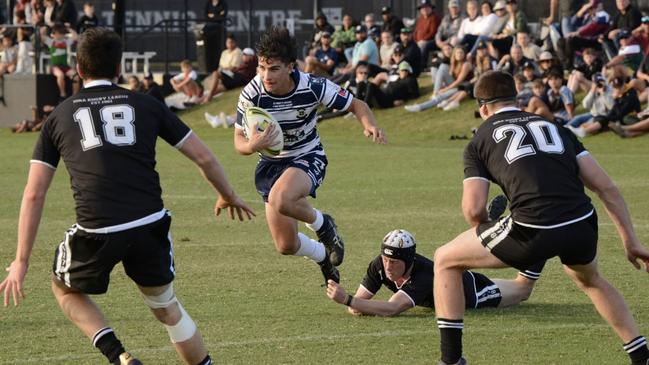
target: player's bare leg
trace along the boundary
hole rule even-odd
[[[635,322],[621,294],[606,280],[599,274],[596,259],[589,264],[585,265],[564,266],[565,271],[577,285],[581,289],[587,294],[604,320],[612,327],[617,334],[625,343],[638,336],[639,332]]]
[[[88,295],[74,290],[66,286],[53,276],[52,281],[52,290],[59,305],[66,317],[85,334],[88,338],[92,340],[95,347],[99,348],[106,358],[114,364],[133,365],[141,365],[140,361],[133,358],[128,354],[107,323],[103,314],[96,304],[92,301]]]
[[[144,296],[146,303],[150,308],[155,317],[166,327],[176,351],[185,363],[192,365],[199,364],[207,365],[212,363],[200,333],[190,316],[186,313],[176,298],[171,284],[163,286],[155,287],[145,287],[139,286],[139,289]]]
[[[267,222],[277,251],[284,255],[293,255],[309,257],[320,265],[326,280],[331,279],[339,283],[339,276],[337,270],[332,266],[323,243],[314,240],[305,235],[298,232],[297,220],[311,223],[315,221],[317,212],[310,205],[306,197],[311,189],[311,181],[304,171],[296,168],[289,168],[284,172],[271,189],[266,206],[266,212]]]
[[[453,240],[436,250],[434,260],[434,290],[435,310],[441,337],[442,364],[455,364],[462,361],[462,336],[465,302],[462,279],[463,271],[473,268],[492,268],[507,267],[504,263],[490,253],[483,247],[473,228],[462,233]]]

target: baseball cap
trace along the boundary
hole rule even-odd
[[[448,4],[448,8],[455,7],[459,8],[460,7],[460,3],[459,0],[449,0]]]
[[[355,33],[367,33],[367,27],[364,25],[358,25],[355,29]]]
[[[603,73],[598,72],[592,75],[592,81],[596,83],[605,83],[605,77],[601,74]]]
[[[515,0],[507,0],[507,4],[515,4],[518,2]]]
[[[412,29],[409,27],[404,27],[400,29],[400,33],[412,33]]]
[[[381,14],[387,14],[392,12],[392,10],[390,6],[383,6],[381,10]]]
[[[427,6],[432,8],[436,7],[428,0],[420,0],[418,5],[417,8],[417,9],[421,9],[423,7]]]
[[[248,48],[244,48],[244,50],[242,52],[244,55],[253,56],[255,55],[255,51],[251,48],[247,47]]]
[[[397,44],[394,49],[393,52],[394,53],[401,53],[403,52],[403,48],[401,44]]]
[[[144,76],[144,79],[147,80],[153,80],[153,76],[152,73],[149,72],[149,73]]]
[[[487,43],[483,41],[480,41],[476,47],[476,49],[483,49],[487,48]]]
[[[631,37],[631,32],[626,28],[621,28],[618,33],[618,39],[627,38]]]
[[[641,22],[644,23],[649,23],[649,16],[644,16],[641,18]]]
[[[406,61],[402,61],[398,66],[398,70],[400,71],[404,70],[410,72],[408,73],[413,73],[413,70],[410,64]]]
[[[535,65],[530,61],[526,61],[523,65],[523,69],[531,68],[534,69],[535,67]]]
[[[330,32],[325,30],[326,31],[321,31],[320,34],[321,38],[323,36],[327,36],[327,37],[331,36],[331,33]]]
[[[612,83],[613,87],[618,88],[619,88],[625,85],[626,83],[626,78],[621,76],[620,76],[613,78]]]
[[[495,4],[493,9],[494,11],[499,10],[505,9],[506,7],[506,2],[503,0],[497,0]]]
[[[539,57],[539,61],[543,61],[552,60],[554,59],[553,55],[549,51],[545,51],[541,53]]]

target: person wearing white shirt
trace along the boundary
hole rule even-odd
[[[466,45],[468,48],[472,48],[475,42],[481,34],[482,28],[482,18],[479,14],[477,1],[473,0],[469,0],[466,5],[466,9],[468,17],[463,20],[458,31],[458,39],[460,40],[460,44]]]

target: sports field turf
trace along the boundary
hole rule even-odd
[[[202,118],[204,110],[233,112],[238,93],[232,91],[205,107],[181,115],[219,157],[238,193],[254,207],[258,215],[252,222],[240,223],[212,215],[215,196],[191,162],[160,140],[158,162],[166,205],[174,214],[172,227],[178,273],[176,287],[183,305],[195,319],[217,364],[434,364],[439,357],[439,338],[432,311],[418,307],[396,318],[354,317],[326,297],[318,267],[306,259],[282,256],[275,252],[264,218],[263,206],[252,185],[256,157],[235,155],[231,130],[209,128]],[[370,260],[378,253],[382,235],[395,228],[405,228],[417,237],[419,252],[431,258],[435,249],[468,227],[460,211],[463,140],[449,140],[450,134],[466,134],[479,123],[473,118],[474,104],[467,102],[457,111],[446,113],[434,110],[411,115],[400,108],[375,113],[388,134],[389,146],[377,146],[365,140],[355,119],[337,119],[323,122],[319,128],[330,161],[325,182],[314,205],[335,217],[348,250],[341,269],[342,285],[354,292]],[[629,364],[618,339],[596,313],[587,298],[566,278],[557,260],[550,260],[530,300],[516,308],[470,311],[465,320],[465,355],[471,364]],[[61,167],[48,194],[45,212],[25,284],[27,299],[18,308],[0,309],[0,364],[105,364],[105,360],[59,310],[48,286],[54,248],[75,218],[67,172]],[[109,294],[96,298],[127,348],[146,364],[179,364],[165,331],[153,318],[119,265],[113,273]],[[618,183],[627,200],[641,241],[649,245],[649,138],[622,140],[610,133],[584,140],[586,145]],[[36,134],[13,135],[6,129],[0,131],[1,172],[0,177],[0,265],[8,265],[14,257],[18,210]],[[597,200],[600,219],[600,264],[603,274],[623,292],[645,335],[649,335],[649,274],[636,271],[627,263],[614,227]],[[495,277],[514,278],[515,270],[485,271]],[[385,288],[378,297],[389,298]],[[491,196],[500,190],[492,185]]]

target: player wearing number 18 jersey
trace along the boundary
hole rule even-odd
[[[171,218],[162,201],[158,174],[155,170],[155,149],[158,136],[176,148],[198,165],[203,175],[219,194],[215,210],[217,215],[226,208],[233,219],[236,211],[240,219],[254,214],[234,192],[214,155],[186,125],[170,112],[168,108],[150,96],[129,91],[112,84],[110,80],[117,76],[122,52],[121,39],[114,32],[99,28],[84,31],[77,50],[78,65],[77,70],[84,82],[84,89],[61,104],[45,122],[34,152],[21,208],[16,259],[11,264],[8,277],[0,284],[6,306],[12,293],[15,306],[23,293],[22,285],[41,216],[46,194],[60,159],[64,161],[69,174],[76,207],[77,223],[70,228],[56,251],[53,268],[52,290],[63,312],[93,343],[112,364],[134,365],[142,364],[126,352],[114,332],[107,324],[102,313],[88,295],[106,293],[112,268],[121,261],[128,276],[138,285],[145,302],[165,327],[180,357],[188,364],[208,365],[212,363],[196,325],[176,298],[172,283],[176,274],[170,230]]]
[[[536,115],[522,112],[514,106],[516,93],[513,78],[508,73],[493,71],[482,75],[476,84],[475,94],[480,106],[480,114],[485,121],[465,150],[464,170],[465,174],[462,208],[466,219],[474,228],[461,234],[452,241],[436,250],[435,256],[434,297],[440,334],[442,359],[438,364],[467,364],[462,357],[462,341],[464,298],[462,294],[462,271],[475,268],[496,268],[512,266],[524,271],[536,262],[558,256],[564,266],[564,270],[589,297],[599,312],[623,341],[633,365],[646,365],[649,360],[649,350],[644,337],[640,336],[635,322],[620,293],[598,274],[596,257],[598,224],[594,209],[584,191],[584,186],[595,192],[601,198],[621,237],[629,261],[639,269],[641,260],[649,271],[649,250],[641,245],[634,231],[629,212],[619,191],[608,176],[584,147],[569,131]],[[489,223],[484,207],[488,194],[490,180],[499,185],[510,201],[511,215]]]

